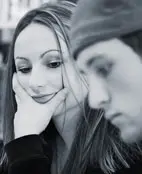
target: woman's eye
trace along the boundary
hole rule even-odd
[[[48,63],[47,66],[50,68],[59,68],[57,67],[61,66],[62,62],[50,62],[52,63]]]
[[[26,74],[30,72],[31,70],[31,68],[20,68],[16,71],[19,71],[24,74]]]

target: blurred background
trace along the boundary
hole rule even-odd
[[[1,98],[2,94],[1,90],[2,84],[3,77],[4,79],[3,73],[5,66],[9,46],[12,38],[15,27],[19,20],[25,13],[33,8],[37,7],[46,2],[55,2],[60,0],[0,0],[0,104],[1,104]],[[2,144],[2,119],[1,112],[2,108],[1,105],[0,106],[0,148]],[[74,0],[69,0],[72,1],[76,1]]]

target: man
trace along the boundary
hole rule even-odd
[[[92,108],[103,108],[105,111],[105,118],[108,120],[119,129],[121,138],[127,143],[139,142],[142,138],[142,22],[141,18],[142,14],[142,0],[80,0],[77,8],[73,16],[72,23],[71,40],[71,44],[74,58],[77,60],[77,64],[80,70],[87,78],[89,85],[89,103]]]

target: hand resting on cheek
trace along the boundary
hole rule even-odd
[[[65,99],[68,93],[68,89],[66,88],[63,89],[58,92],[51,100],[46,103],[42,104],[38,103],[34,100],[28,94],[22,87],[18,81],[16,73],[13,76],[13,89],[15,93],[15,97],[17,105],[17,112],[15,113],[14,124],[14,130],[15,138],[18,138],[26,135],[35,134],[39,134],[43,131],[45,130],[45,129],[48,125],[56,109]]]

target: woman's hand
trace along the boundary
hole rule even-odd
[[[28,94],[22,87],[19,83],[17,78],[16,74],[14,74],[13,79],[13,89],[15,93],[15,96],[17,104],[17,112],[15,113],[14,124],[14,128],[15,138],[16,138],[27,135],[34,134],[39,134],[43,131],[44,131],[47,126],[49,123],[56,109],[65,99],[68,92],[65,88],[56,94],[55,97],[48,102],[44,104],[40,104],[33,100]]]

